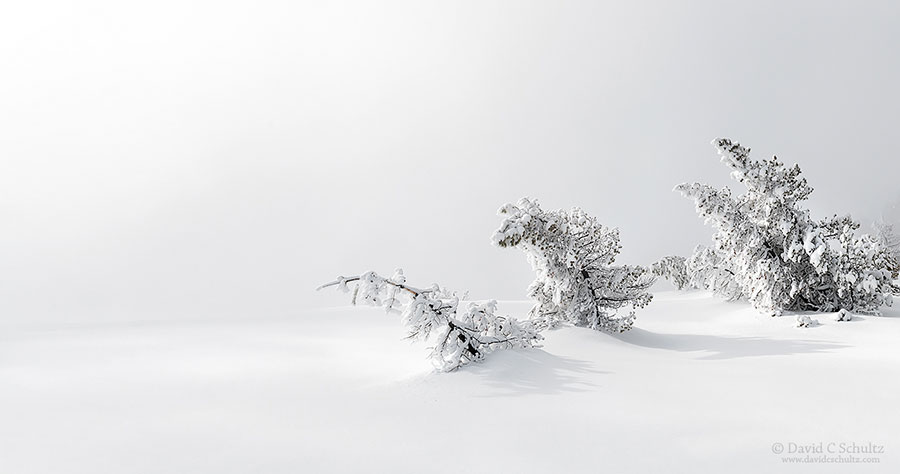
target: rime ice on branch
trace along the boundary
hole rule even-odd
[[[738,300],[744,297],[742,288],[737,284],[732,271],[724,265],[722,256],[714,250],[698,244],[690,258],[686,258],[679,256],[667,256],[652,264],[651,268],[655,275],[660,276],[670,281],[680,290],[687,288],[706,289],[711,291],[730,300]]]
[[[894,256],[900,259],[900,238],[895,231],[894,225],[885,221],[883,217],[875,221],[872,225],[874,234],[873,235],[876,241],[883,245],[892,252]]]
[[[748,149],[727,139],[713,140],[724,164],[732,169],[731,177],[744,185],[748,192],[734,197],[727,187],[720,190],[698,183],[678,185],[675,189],[694,201],[698,214],[715,228],[712,248],[700,247],[687,262],[686,269],[692,286],[710,289],[731,298],[747,298],[758,310],[779,314],[785,310],[836,311],[842,309],[876,314],[881,306],[890,305],[892,294],[899,290],[893,281],[898,277],[897,257],[881,242],[868,235],[854,236],[859,225],[848,216],[835,216],[818,221],[811,220],[808,209],[799,206],[813,190],[801,176],[800,166],[786,167],[776,158],[763,161],[750,160]]]
[[[498,213],[505,218],[491,240],[500,247],[520,247],[536,272],[536,278],[529,288],[529,296],[538,301],[530,313],[533,319],[549,326],[564,322],[612,333],[622,332],[631,328],[634,318],[634,309],[647,305],[653,297],[648,291],[656,279],[646,268],[635,266],[611,266],[620,250],[618,230],[606,227],[580,209],[543,211],[535,201],[523,197],[517,204],[505,204]],[[630,308],[627,314],[622,315],[617,311],[626,306]]]
[[[435,284],[424,290],[407,285],[402,270],[398,269],[391,278],[385,278],[373,272],[351,277],[340,277],[335,281],[322,285],[319,289],[334,286],[346,292],[351,291],[349,285],[353,285],[351,302],[383,307],[387,313],[400,313],[404,324],[409,330],[408,338],[434,342],[430,356],[436,368],[442,371],[451,371],[467,363],[480,360],[494,350],[508,348],[525,348],[536,347],[542,338],[534,322],[518,320],[495,314],[497,301],[482,303],[469,302],[462,313],[458,312],[459,297]]]
[[[651,270],[654,275],[658,277],[663,277],[673,283],[678,291],[691,285],[685,258],[680,256],[666,256],[651,265]]]

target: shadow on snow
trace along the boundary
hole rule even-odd
[[[703,352],[699,360],[720,360],[747,357],[770,356],[831,352],[848,346],[844,344],[823,341],[788,339],[776,339],[752,336],[741,337],[689,334],[661,334],[634,327],[626,333],[614,336],[621,341],[641,347],[669,350],[681,352]]]
[[[591,390],[596,385],[588,381],[587,375],[610,373],[596,369],[591,362],[553,355],[541,349],[520,349],[493,352],[483,363],[469,365],[461,370],[482,378],[485,384],[495,389],[492,393],[481,396],[490,397],[500,397],[531,394],[551,394],[567,392],[583,392]]]

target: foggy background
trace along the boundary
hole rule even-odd
[[[685,254],[711,237],[689,201],[671,190],[685,180],[733,186],[709,141],[723,135],[753,148],[756,159],[776,154],[788,164],[799,163],[815,191],[809,203],[815,217],[848,212],[867,224],[898,198],[896,136],[900,106],[900,16],[894,2],[422,2],[178,2],[6,2],[0,15],[0,323],[28,323],[289,315],[305,308],[346,304],[346,295],[312,290],[323,281],[371,269],[385,273],[402,266],[412,284],[437,282],[479,298],[522,299],[533,274],[520,251],[492,247],[488,239],[499,222],[496,209],[527,194],[547,208],[581,207],[622,232],[621,263],[648,264],[665,254]]]

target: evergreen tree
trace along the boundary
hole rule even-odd
[[[887,248],[900,260],[900,238],[895,231],[894,225],[885,221],[883,217],[875,221],[872,226],[874,233],[873,238]]]
[[[524,251],[536,274],[536,278],[529,288],[529,296],[537,301],[531,312],[532,318],[551,326],[564,322],[612,333],[624,332],[632,327],[635,309],[647,305],[653,296],[647,291],[656,279],[648,269],[637,266],[612,266],[620,248],[618,230],[606,227],[580,209],[543,211],[536,201],[524,197],[515,204],[505,204],[498,213],[505,218],[491,240],[500,247],[517,247]],[[626,307],[630,308],[626,314],[620,314],[619,310]]]
[[[815,222],[801,205],[813,190],[802,176],[799,166],[785,167],[775,156],[770,160],[756,161],[749,158],[750,150],[727,139],[718,139],[713,142],[719,152],[722,162],[732,170],[731,177],[746,187],[745,194],[733,196],[727,187],[720,190],[698,183],[678,185],[676,189],[695,202],[698,213],[715,228],[712,249],[700,248],[688,261],[687,267],[692,285],[710,289],[731,298],[746,297],[758,309],[776,314],[787,310],[836,311],[843,308],[851,311],[877,313],[880,306],[891,304],[891,295],[899,290],[892,280],[897,279],[897,258],[885,245],[869,235],[854,236],[860,225],[847,216],[835,216]]]
[[[681,290],[691,286],[690,278],[687,267],[687,263],[685,257],[679,256],[666,256],[651,265],[651,270],[654,275],[658,277],[662,277],[668,280],[679,290]]]

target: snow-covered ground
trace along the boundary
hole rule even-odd
[[[472,472],[896,472],[900,465],[900,349],[900,310],[889,310],[884,317],[862,316],[848,322],[835,322],[832,315],[815,315],[822,325],[807,329],[795,328],[795,317],[768,318],[741,303],[727,303],[701,292],[658,292],[651,306],[639,312],[635,330],[617,337],[569,326],[549,332],[542,350],[498,351],[485,361],[448,374],[433,373],[423,345],[406,342],[398,318],[372,308],[341,308],[303,312],[291,318],[232,321],[160,322],[55,326],[8,326],[0,330],[0,473],[171,473]],[[878,464],[837,463],[842,447],[883,446],[883,453],[855,453],[854,458],[877,458]],[[795,446],[811,446],[833,462],[800,464],[786,462]],[[524,315],[528,302],[501,302],[498,313]]]

